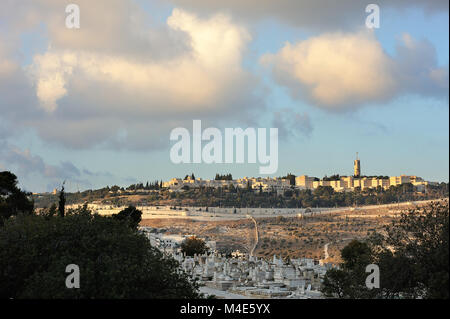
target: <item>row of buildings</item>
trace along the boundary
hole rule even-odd
[[[186,188],[194,188],[209,187],[213,188],[228,187],[240,188],[244,189],[249,187],[255,190],[269,191],[272,190],[284,190],[291,187],[290,180],[279,178],[271,178],[251,177],[253,178],[246,177],[234,180],[204,180],[200,178],[194,179],[189,176],[185,179],[175,178],[163,183],[163,187],[173,190],[180,190]]]
[[[328,178],[321,179],[304,175],[295,177],[295,185],[292,185],[289,179],[281,178],[264,178],[246,177],[235,180],[204,180],[200,178],[193,179],[189,176],[185,179],[175,178],[163,183],[163,187],[173,190],[180,190],[188,188],[197,188],[206,187],[217,188],[221,187],[250,188],[254,190],[269,191],[284,191],[292,188],[303,189],[315,189],[321,186],[330,186],[336,191],[352,191],[356,188],[364,189],[380,187],[386,189],[392,186],[396,186],[409,183],[413,185],[417,191],[424,191],[426,186],[434,183],[426,182],[422,177],[405,175],[386,177],[373,177],[341,176],[337,178],[327,179]]]
[[[315,177],[311,177],[304,175],[296,177],[295,182],[295,186],[301,189],[314,189],[320,186],[330,186],[336,191],[352,191],[359,187],[361,190],[378,188],[387,189],[392,186],[396,186],[404,184],[412,184],[417,191],[425,191],[426,186],[433,183],[425,181],[423,178],[416,176],[404,175],[387,177],[389,176],[367,177],[361,175],[361,163],[357,153],[356,158],[354,161],[353,169],[354,173],[353,176],[336,176],[332,178],[323,179],[321,180]]]
[[[330,186],[336,191],[352,191],[359,187],[361,190],[380,187],[383,189],[387,189],[392,186],[396,186],[404,184],[412,184],[417,191],[424,191],[427,185],[434,184],[431,182],[426,182],[423,178],[416,176],[403,175],[387,177],[366,177],[344,176],[334,179],[322,179],[320,180],[314,177],[310,177],[306,175],[296,177],[295,186],[300,189],[314,189],[320,186]]]
[[[389,176],[368,177],[361,175],[361,164],[358,156],[354,162],[354,172],[353,176],[334,176],[327,178],[320,179],[316,177],[311,177],[306,175],[302,175],[295,177],[295,185],[290,179],[284,178],[272,178],[268,177],[264,178],[250,178],[246,177],[235,180],[204,180],[200,178],[195,179],[188,175],[186,179],[175,178],[163,183],[163,187],[176,191],[189,188],[195,188],[208,187],[215,188],[224,187],[249,188],[266,192],[271,191],[283,192],[286,190],[294,188],[301,189],[315,189],[321,186],[328,186],[339,192],[344,191],[352,191],[358,188],[362,190],[373,188],[374,189],[378,188],[387,189],[392,186],[396,186],[404,184],[412,184],[416,191],[424,192],[427,185],[432,185],[436,183],[426,181],[422,178],[417,176],[404,175],[387,177]]]

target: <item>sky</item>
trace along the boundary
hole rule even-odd
[[[173,164],[169,154],[174,143],[169,139],[171,130],[180,126],[192,132],[193,120],[202,120],[202,128],[279,128],[278,170],[270,177],[283,176],[288,173],[321,177],[334,174],[352,175],[355,156],[358,151],[363,175],[418,175],[430,181],[449,181],[449,34],[448,1],[378,0],[380,11],[379,28],[367,28],[365,7],[371,2],[358,1],[238,0],[219,1],[197,0],[19,0],[0,1],[0,170],[10,170],[17,175],[22,188],[34,192],[50,191],[66,182],[66,190],[73,191],[183,177],[188,173],[209,180],[217,173],[232,173],[233,177],[260,176],[259,163],[205,164]],[[80,9],[80,28],[66,28],[66,5],[76,3]]]

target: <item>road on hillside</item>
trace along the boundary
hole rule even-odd
[[[253,217],[253,216],[248,215],[249,218],[254,222],[255,226],[255,242],[250,252],[250,256],[253,256],[255,250],[259,241],[258,226],[256,221]]]

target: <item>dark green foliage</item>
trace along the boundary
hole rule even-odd
[[[65,213],[65,204],[66,202],[64,188],[64,183],[63,183],[59,196],[59,202],[58,209],[60,217],[64,217]]]
[[[398,220],[394,221],[393,225],[386,228],[386,235],[374,236],[371,240],[373,247],[377,252],[376,256],[380,265],[380,272],[386,274],[390,280],[386,280],[383,291],[387,295],[394,297],[402,296],[432,298],[449,298],[449,209],[448,202],[434,202],[429,205],[404,212]]]
[[[353,270],[362,265],[366,266],[371,263],[371,250],[367,243],[361,242],[356,240],[352,240],[347,246],[343,248],[341,252],[341,256],[343,260],[343,264],[341,265],[343,269],[349,269]]]
[[[15,218],[7,220],[4,227],[0,228],[0,298],[171,298],[199,298],[196,284],[190,281],[187,275],[179,270],[178,263],[173,259],[165,256],[158,250],[152,247],[147,239],[141,234],[121,221],[111,218],[92,214],[84,207],[74,211],[67,211],[65,218],[54,216],[19,215]],[[80,269],[80,289],[68,289],[65,285],[66,276],[65,269],[68,264],[77,264]]]
[[[145,185],[142,183],[132,184],[126,188],[127,191],[131,191],[134,193],[140,193],[140,191],[145,190],[157,190],[161,188],[162,188],[162,180],[161,183],[159,181],[155,181],[151,183],[147,181]],[[119,190],[124,191],[126,190],[123,187],[121,188],[117,186],[112,186],[110,189],[106,188],[107,190],[112,192],[115,193],[119,191]],[[94,192],[105,190],[105,187],[104,189],[93,191]]]
[[[341,251],[343,262],[339,268],[327,271],[323,284],[322,290],[325,295],[343,298],[428,298],[449,299],[449,210],[448,201],[441,201],[432,203],[423,207],[410,210],[405,212],[391,225],[386,227],[383,234],[376,233],[365,243],[354,240]],[[372,263],[378,265],[380,270],[380,289],[365,289],[366,266]]]
[[[225,175],[216,174],[215,176],[215,180],[232,180],[232,174],[223,174]]]
[[[135,206],[130,206],[116,214],[111,215],[114,219],[126,222],[131,228],[136,229],[138,226],[141,220],[142,212],[134,207]]]
[[[4,221],[11,216],[16,215],[20,213],[28,214],[32,214],[34,210],[34,203],[28,199],[28,193],[24,192],[17,187],[17,183],[18,183],[16,175],[15,175],[7,171],[3,171],[5,172],[0,172],[0,226],[3,225]]]
[[[322,292],[329,297],[350,298],[354,299],[359,298],[372,298],[376,296],[377,292],[376,290],[369,290],[365,285],[365,280],[368,274],[365,272],[366,266],[373,263],[373,259],[371,249],[367,243],[354,240],[341,250],[341,255],[344,262],[340,265],[340,269],[334,269],[327,271],[323,284]]]
[[[189,178],[193,180],[195,180],[195,176],[194,173],[191,173],[191,175],[186,175],[184,178],[184,180],[188,180]]]
[[[203,240],[198,238],[194,236],[193,236],[184,240],[182,244],[181,245],[181,251],[187,255],[188,256],[194,256],[195,254],[199,255],[203,254],[208,251],[208,248]]]
[[[39,213],[39,215],[49,218],[57,215],[58,214],[58,210],[56,204],[52,204],[49,208],[42,209]]]
[[[340,269],[333,268],[333,269],[328,270],[324,278],[322,285],[322,292],[325,296],[330,297],[345,298],[351,295],[350,289],[351,291],[351,286],[352,288],[350,275],[345,271]]]

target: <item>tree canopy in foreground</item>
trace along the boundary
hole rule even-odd
[[[8,219],[0,229],[0,298],[153,298],[199,298],[197,286],[180,268],[177,261],[164,255],[150,244],[147,238],[127,223],[116,218],[93,215],[84,206],[76,210],[69,210],[64,217],[48,215],[29,215],[19,214]],[[68,289],[65,284],[66,278],[69,274],[65,272],[68,264],[77,264],[80,270],[80,288]]]
[[[324,281],[322,290],[326,296],[344,298],[422,298],[449,299],[449,206],[448,201],[438,201],[423,207],[419,207],[403,212],[399,218],[394,220],[393,224],[386,227],[384,232],[373,235],[367,242],[353,241],[341,251],[343,262],[339,269],[334,269],[327,271]],[[369,290],[365,285],[365,280],[368,275],[365,271],[366,265],[375,264],[379,266],[380,274],[380,288]]]
[[[18,181],[16,175],[8,171],[0,172],[0,227],[4,221],[10,217],[19,213],[32,214],[34,209],[34,203],[28,199],[27,193],[21,190],[17,187]]]

